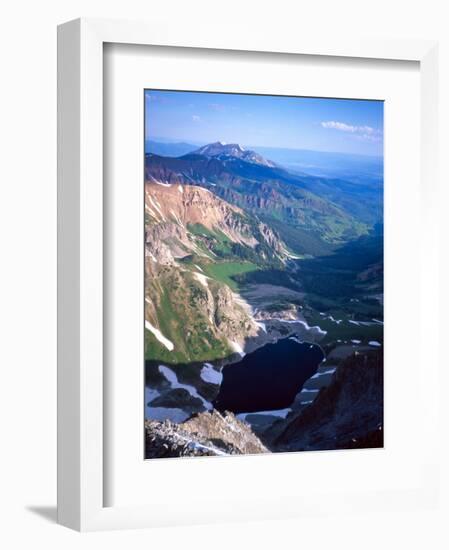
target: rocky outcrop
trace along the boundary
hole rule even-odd
[[[284,261],[289,255],[284,244],[276,232],[253,216],[230,204],[207,189],[191,185],[158,184],[156,181],[150,180],[146,183],[145,194],[146,227],[145,240],[147,250],[158,260],[158,242],[168,245],[174,258],[180,258],[194,254],[214,260],[217,252],[220,256],[225,252],[222,248],[217,251],[215,247],[222,247],[224,241],[228,241],[227,253],[232,251],[240,257],[253,260],[257,258],[263,263],[269,261]],[[167,262],[164,249],[164,257],[162,261]],[[234,245],[238,246],[233,250]]]
[[[373,351],[362,354],[355,353],[343,361],[337,370],[329,386],[322,389],[312,404],[304,408],[298,413],[289,417],[284,421],[276,423],[265,435],[275,449],[280,452],[289,451],[322,450],[353,448],[383,447],[383,355],[381,351]]]
[[[168,246],[162,241],[152,236],[152,232],[148,231],[146,233],[146,240],[145,255],[151,266],[151,261],[156,262],[162,266],[171,266],[175,265],[175,258],[169,246]]]
[[[172,229],[174,233],[173,237],[181,238],[185,245],[186,239],[184,233],[188,232],[188,226],[198,224],[211,231],[220,231],[233,242],[243,244],[253,248],[258,242],[252,233],[249,217],[238,207],[230,205],[206,189],[190,185],[180,185],[160,184],[150,179],[146,184],[145,195],[146,214],[148,215],[147,225],[150,229],[155,224],[161,227],[160,232],[165,233],[170,230],[170,224],[176,226]]]
[[[203,401],[199,398],[194,397],[185,388],[174,388],[176,389],[171,389],[160,395],[151,401],[151,407],[177,408],[181,402],[184,412],[188,411],[191,413],[195,412],[199,410],[203,410]]]
[[[267,225],[264,223],[259,223],[259,230],[264,240],[267,244],[277,255],[281,257],[286,256],[287,252],[285,247],[277,233]]]
[[[176,424],[169,421],[162,422],[147,420],[145,424],[146,436],[146,458],[163,458],[187,456],[218,456],[265,453],[269,451],[252,431],[248,424],[240,421],[231,413],[221,414],[215,411],[201,413],[180,424]]]
[[[244,307],[241,300],[237,299],[237,295],[230,290],[228,286],[222,286],[217,289],[214,314],[214,323],[217,329],[231,340],[239,343],[243,347],[246,339],[257,335],[260,329],[253,319],[249,310]]]

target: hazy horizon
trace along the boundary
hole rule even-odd
[[[228,142],[218,139],[206,142],[197,142],[193,140],[165,138],[158,136],[150,138],[146,138],[144,142],[151,142],[170,145],[183,144],[199,148],[212,143],[221,142],[224,144],[238,144],[247,150],[272,149],[276,149],[295,152],[301,152],[320,153],[332,155],[332,154],[345,156],[343,155],[358,157],[365,157],[374,159],[383,160],[383,154],[376,154],[356,153],[336,151],[326,151],[315,149],[299,148],[285,147],[269,146],[258,144],[246,144],[236,140]]]

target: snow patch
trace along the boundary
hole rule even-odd
[[[145,321],[145,328],[151,332],[161,344],[163,344],[169,351],[173,351],[174,347],[174,344],[167,338],[163,335],[161,331],[152,325],[149,321]]]
[[[215,370],[213,366],[209,363],[205,363],[200,373],[200,377],[206,382],[211,384],[220,385],[223,379],[222,373]]]
[[[284,248],[283,252],[286,257],[290,259],[297,260],[297,259],[301,259],[301,256],[298,256],[291,253],[286,249]]]
[[[149,213],[152,216],[159,222],[159,217],[146,203],[145,208]]]
[[[303,325],[306,329],[306,330],[315,331],[322,335],[326,335],[327,333],[328,332],[323,330],[318,326],[309,326],[307,322],[305,321],[299,320],[296,322],[298,322]]]
[[[178,215],[171,209],[170,208],[170,212],[174,218],[177,223],[182,227],[184,227],[184,226]]]
[[[162,182],[157,180],[153,180],[154,182],[155,183],[161,186],[167,187],[171,187],[173,185],[165,182]]]
[[[237,353],[242,357],[243,357],[246,355],[241,345],[237,342],[230,340],[228,340],[229,344],[233,350],[233,351]]]
[[[327,331],[322,330],[319,326],[309,326],[309,325],[306,321],[299,319],[292,319],[294,320],[280,318],[276,317],[273,317],[269,319],[272,320],[276,320],[284,323],[293,324],[298,323],[303,325],[306,330],[313,331],[318,333],[322,335],[326,335]]]
[[[340,324],[342,321],[342,319],[336,319],[331,315],[329,315],[328,319],[337,324]]]
[[[212,447],[192,440],[180,434],[176,434],[177,437],[182,440],[188,443],[188,445],[194,449],[205,450],[206,450],[213,453],[218,456],[229,456],[225,452],[221,450],[216,447]]]
[[[282,418],[286,418],[286,417],[292,409],[290,408],[284,408],[286,409],[271,410],[251,412],[241,413],[237,414],[236,417],[240,420],[247,421],[246,418],[249,415],[255,415],[274,416]]]
[[[169,368],[164,365],[159,365],[159,371],[166,379],[171,385],[172,389],[185,389],[193,397],[201,400],[203,405],[207,411],[213,408],[211,403],[207,401],[199,394],[197,390],[194,386],[185,384],[179,383],[175,372]]]
[[[322,376],[333,374],[336,370],[336,368],[332,368],[325,371],[319,372],[318,372],[310,378],[312,379],[316,379]]]
[[[369,341],[368,343],[370,346],[379,347],[381,346],[381,343],[377,341],[371,340],[373,341]]]
[[[378,321],[360,321],[348,320],[348,322],[354,324],[358,326],[372,326],[378,324],[384,324]]]
[[[208,284],[207,279],[209,279],[210,278],[202,274],[195,272],[193,272],[194,277],[205,287],[208,288]]]
[[[165,217],[161,209],[160,210],[160,205],[158,205],[154,199],[149,194],[148,196],[150,201],[153,206],[160,215],[161,216],[163,221],[167,221],[165,219]]]

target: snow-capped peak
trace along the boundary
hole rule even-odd
[[[240,159],[250,163],[257,164],[269,167],[275,167],[274,163],[266,159],[254,151],[250,150],[245,150],[239,143],[227,143],[220,141],[218,141],[204,146],[195,151],[196,154],[202,155],[208,157],[231,157]]]

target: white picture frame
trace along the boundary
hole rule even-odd
[[[345,39],[341,37],[311,37],[303,33],[298,37],[268,38],[255,32],[230,36],[218,28],[205,30],[202,36],[191,37],[188,30],[180,22],[165,30],[152,23],[81,19],[61,25],[58,29],[58,522],[78,530],[148,527],[174,524],[269,518],[326,513],[336,506],[341,511],[364,507],[373,511],[389,502],[393,506],[404,502],[417,507],[434,503],[438,493],[438,479],[434,467],[439,459],[435,452],[431,456],[431,464],[421,464],[429,470],[416,484],[400,491],[348,495],[341,491],[328,500],[328,506],[323,505],[320,489],[305,502],[299,498],[300,488],[281,506],[267,495],[266,501],[240,498],[237,491],[234,503],[223,501],[223,508],[209,509],[200,515],[184,514],[174,506],[171,514],[167,508],[148,505],[105,506],[104,410],[107,397],[103,377],[104,319],[103,208],[103,61],[105,44],[155,45],[172,48],[200,48],[240,52],[246,51],[270,54],[309,55],[348,58],[412,61],[419,63],[421,90],[421,171],[420,175],[422,196],[421,229],[429,245],[425,265],[421,267],[421,299],[424,287],[433,289],[422,302],[420,312],[428,318],[438,318],[437,274],[438,270],[438,221],[436,211],[438,129],[437,92],[438,59],[436,43],[431,41],[405,40]],[[436,387],[438,380],[438,349],[429,350],[429,375]],[[427,411],[430,418],[437,419],[437,403]],[[429,329],[421,323],[418,333],[422,339]],[[244,457],[247,461],[260,460],[265,457]],[[296,457],[292,454],[289,460],[292,469]]]

